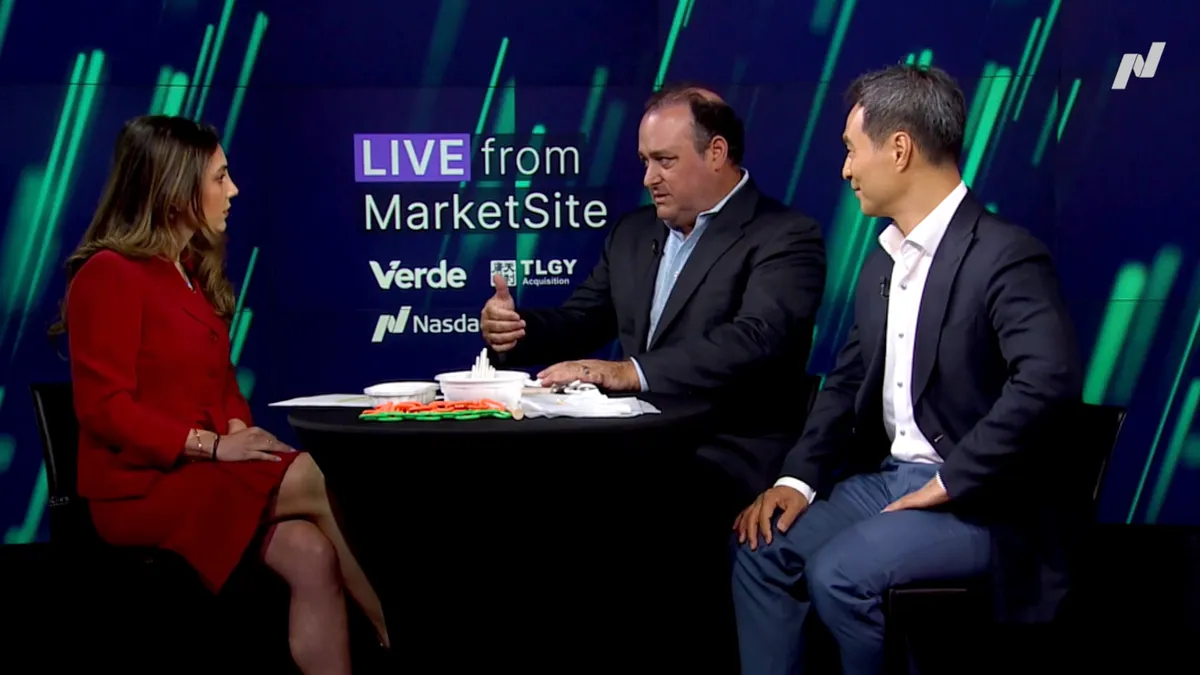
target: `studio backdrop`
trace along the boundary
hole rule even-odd
[[[232,335],[239,380],[260,424],[289,438],[285,414],[267,403],[301,395],[359,391],[368,384],[465,368],[479,351],[478,316],[495,272],[505,276],[523,307],[559,303],[593,268],[608,230],[622,213],[646,202],[635,135],[644,100],[663,81],[696,80],[715,88],[738,110],[748,129],[746,166],[762,189],[821,221],[829,252],[829,279],[810,370],[825,372],[849,329],[851,291],[859,266],[885,224],[864,217],[841,175],[845,88],[859,72],[895,63],[936,64],[958,78],[970,105],[963,175],[993,210],[1035,232],[1053,251],[1087,357],[1086,399],[1129,406],[1130,414],[1109,475],[1101,511],[1107,521],[1199,522],[1200,430],[1193,431],[1200,390],[1196,353],[1200,303],[1196,121],[1199,6],[1186,0],[413,0],[398,3],[360,0],[0,0],[0,532],[8,543],[45,538],[46,488],[28,384],[67,379],[66,347],[45,337],[64,290],[63,261],[80,239],[101,191],[116,134],[127,119],[148,112],[187,115],[218,127],[240,192],[229,219],[229,270],[239,293]]]

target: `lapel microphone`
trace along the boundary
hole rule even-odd
[[[889,298],[890,290],[890,277],[881,277],[879,289],[880,297],[885,299]]]
[[[658,257],[660,250],[660,246],[658,240],[654,239],[651,243],[651,249],[653,257]]]

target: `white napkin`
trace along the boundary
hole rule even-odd
[[[561,417],[584,418],[622,418],[633,417],[648,413],[655,414],[661,412],[652,405],[634,398],[611,398],[595,390],[589,390],[560,394],[535,394],[522,397],[521,407],[525,417],[532,418],[543,417],[548,418]]]

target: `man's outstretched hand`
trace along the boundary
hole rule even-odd
[[[776,524],[780,532],[786,532],[807,507],[809,503],[806,497],[794,488],[783,486],[777,486],[769,489],[757,497],[755,501],[738,515],[733,524],[733,529],[738,532],[739,545],[748,543],[751,550],[756,550],[760,535],[768,546],[773,540],[771,519],[777,510],[783,511]]]

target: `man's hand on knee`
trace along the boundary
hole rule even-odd
[[[732,528],[739,533],[738,540],[740,544],[749,544],[751,550],[756,550],[760,535],[768,546],[773,541],[773,534],[770,521],[777,510],[782,511],[775,525],[782,532],[786,532],[808,505],[808,500],[798,491],[790,487],[777,486],[769,489],[757,497],[754,502],[737,516]]]

